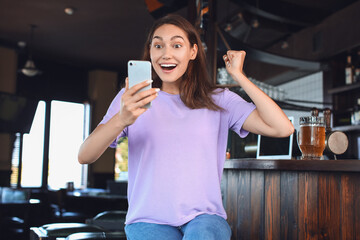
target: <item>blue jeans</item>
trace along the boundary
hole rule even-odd
[[[216,215],[203,214],[196,217],[189,222],[181,226],[177,227],[166,225],[157,224],[151,223],[139,222],[126,225],[125,228],[126,235],[128,240],[203,240],[229,240],[231,236],[231,229],[226,220],[221,217]]]

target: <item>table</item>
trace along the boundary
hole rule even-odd
[[[11,226],[18,229],[22,229],[21,238],[26,240],[29,235],[29,230],[31,223],[31,214],[36,212],[37,209],[40,205],[41,201],[37,199],[31,199],[29,200],[7,201],[0,200],[0,222],[1,220],[0,228],[1,238],[6,236],[11,237],[7,239],[12,239],[12,230]],[[23,223],[15,224],[10,220],[14,217],[16,217],[23,220]]]
[[[86,189],[80,190],[68,191],[66,195],[65,204],[65,208],[70,211],[74,210],[82,212],[88,214],[86,215],[94,216],[103,211],[118,210],[127,211],[128,205],[127,196],[111,194],[107,191],[102,189]]]

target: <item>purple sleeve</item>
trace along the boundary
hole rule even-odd
[[[99,124],[104,124],[108,122],[112,117],[120,111],[121,103],[121,97],[125,90],[124,87],[115,97],[111,103],[105,115]],[[124,137],[127,135],[127,128],[125,128],[117,138],[111,143],[110,147],[115,148],[116,148],[119,138]]]
[[[229,128],[238,134],[239,136],[243,138],[247,136],[249,132],[243,129],[242,127],[245,121],[252,111],[256,109],[256,106],[252,103],[246,101],[238,95],[235,93],[227,89],[225,89],[223,95],[224,93],[224,100],[225,108],[228,112],[228,120]]]

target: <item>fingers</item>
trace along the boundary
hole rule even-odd
[[[141,92],[138,93],[133,96],[134,102],[139,103],[138,105],[142,106],[150,102],[150,101],[149,101],[144,104],[143,105],[144,100],[148,99],[150,97],[154,97],[154,99],[155,99],[157,95],[160,90],[161,89],[154,88]],[[153,99],[150,100],[152,101]]]
[[[229,55],[225,55],[224,54],[223,59],[227,67],[228,67],[232,66],[230,64],[230,60],[228,56]]]
[[[226,54],[230,56],[238,55],[242,55],[247,53],[243,50],[235,51],[237,50],[228,50]]]
[[[136,121],[134,120],[147,110],[144,106],[154,100],[157,96],[157,94],[152,94],[140,100],[135,102],[130,100],[131,99],[127,99],[122,107],[122,111],[121,112],[123,113],[132,119],[134,119],[130,122]]]
[[[134,99],[137,101],[140,99],[152,94],[154,94],[160,90],[158,89],[152,88],[142,91],[138,91],[150,85],[153,81],[151,80],[144,81],[129,88],[129,82],[127,77],[126,79],[125,94],[124,92],[123,98],[137,97]]]
[[[246,53],[245,51],[239,51],[229,50],[224,56],[223,54],[223,59],[226,65],[226,67],[230,68],[232,66],[236,68],[238,68],[242,69],[242,68],[244,61]]]
[[[147,96],[136,102],[133,107],[136,108],[142,108],[146,105],[151,102],[158,96],[157,92],[154,92],[156,93]]]
[[[157,88],[153,88],[142,91],[138,91],[141,89],[149,85],[152,81],[152,80],[148,81],[145,81],[136,85],[135,85],[129,89],[126,90],[121,99],[122,105],[121,107],[126,109],[126,111],[137,111],[138,108],[142,108],[144,106],[149,103],[157,97],[157,93],[161,90]],[[128,89],[128,79],[126,79],[126,86]]]
[[[147,80],[135,85],[129,89],[129,93],[132,95],[139,91],[141,89],[149,85],[154,81],[150,80]]]
[[[230,61],[234,58],[240,56],[238,57],[244,58],[246,54],[246,52],[242,50],[240,51],[228,50],[230,51],[226,51],[228,52],[224,55],[223,56],[224,61],[230,60],[228,61]]]
[[[125,90],[126,92],[129,88],[129,81],[128,77],[126,77],[125,82]]]
[[[149,96],[154,95],[156,95],[160,90],[161,89],[153,88],[142,91],[138,91],[141,89],[151,84],[153,80],[149,80],[135,85],[131,88],[129,89],[129,93],[133,98],[134,102],[138,102]]]
[[[152,80],[145,81],[135,85],[129,89],[129,81],[127,77],[125,80],[125,91],[121,98],[121,105],[119,113],[124,123],[128,126],[134,123],[138,117],[142,114],[147,110],[144,106],[154,100],[158,95],[160,89],[154,88],[146,89],[148,90],[138,91],[151,84]]]

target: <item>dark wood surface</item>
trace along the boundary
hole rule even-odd
[[[360,160],[262,160],[251,158],[246,159],[230,159],[225,161],[224,168],[229,169],[268,170],[276,170],[299,171],[320,171],[343,172],[360,172]]]
[[[94,189],[87,189],[86,191],[76,190],[72,192],[67,192],[64,200],[65,202],[65,209],[72,211],[81,212],[89,215],[93,217],[100,213],[104,211],[117,210],[121,210],[125,211],[128,209],[128,205],[127,196],[110,194],[105,191],[98,191]]]
[[[360,174],[355,171],[341,171],[337,169],[329,170],[329,168],[316,170],[307,164],[300,166],[302,170],[295,170],[295,166],[290,164],[290,170],[284,169],[286,164],[283,160],[279,160],[279,169],[274,168],[275,163],[252,165],[255,169],[249,169],[249,164],[245,164],[249,160],[245,160],[243,166],[239,163],[231,165],[227,164],[224,170],[222,181],[223,202],[228,216],[228,221],[232,229],[232,239],[311,239],[360,239]],[[304,170],[305,166],[309,166],[309,171]],[[336,161],[335,165],[342,161]],[[352,160],[347,163],[352,164]]]

